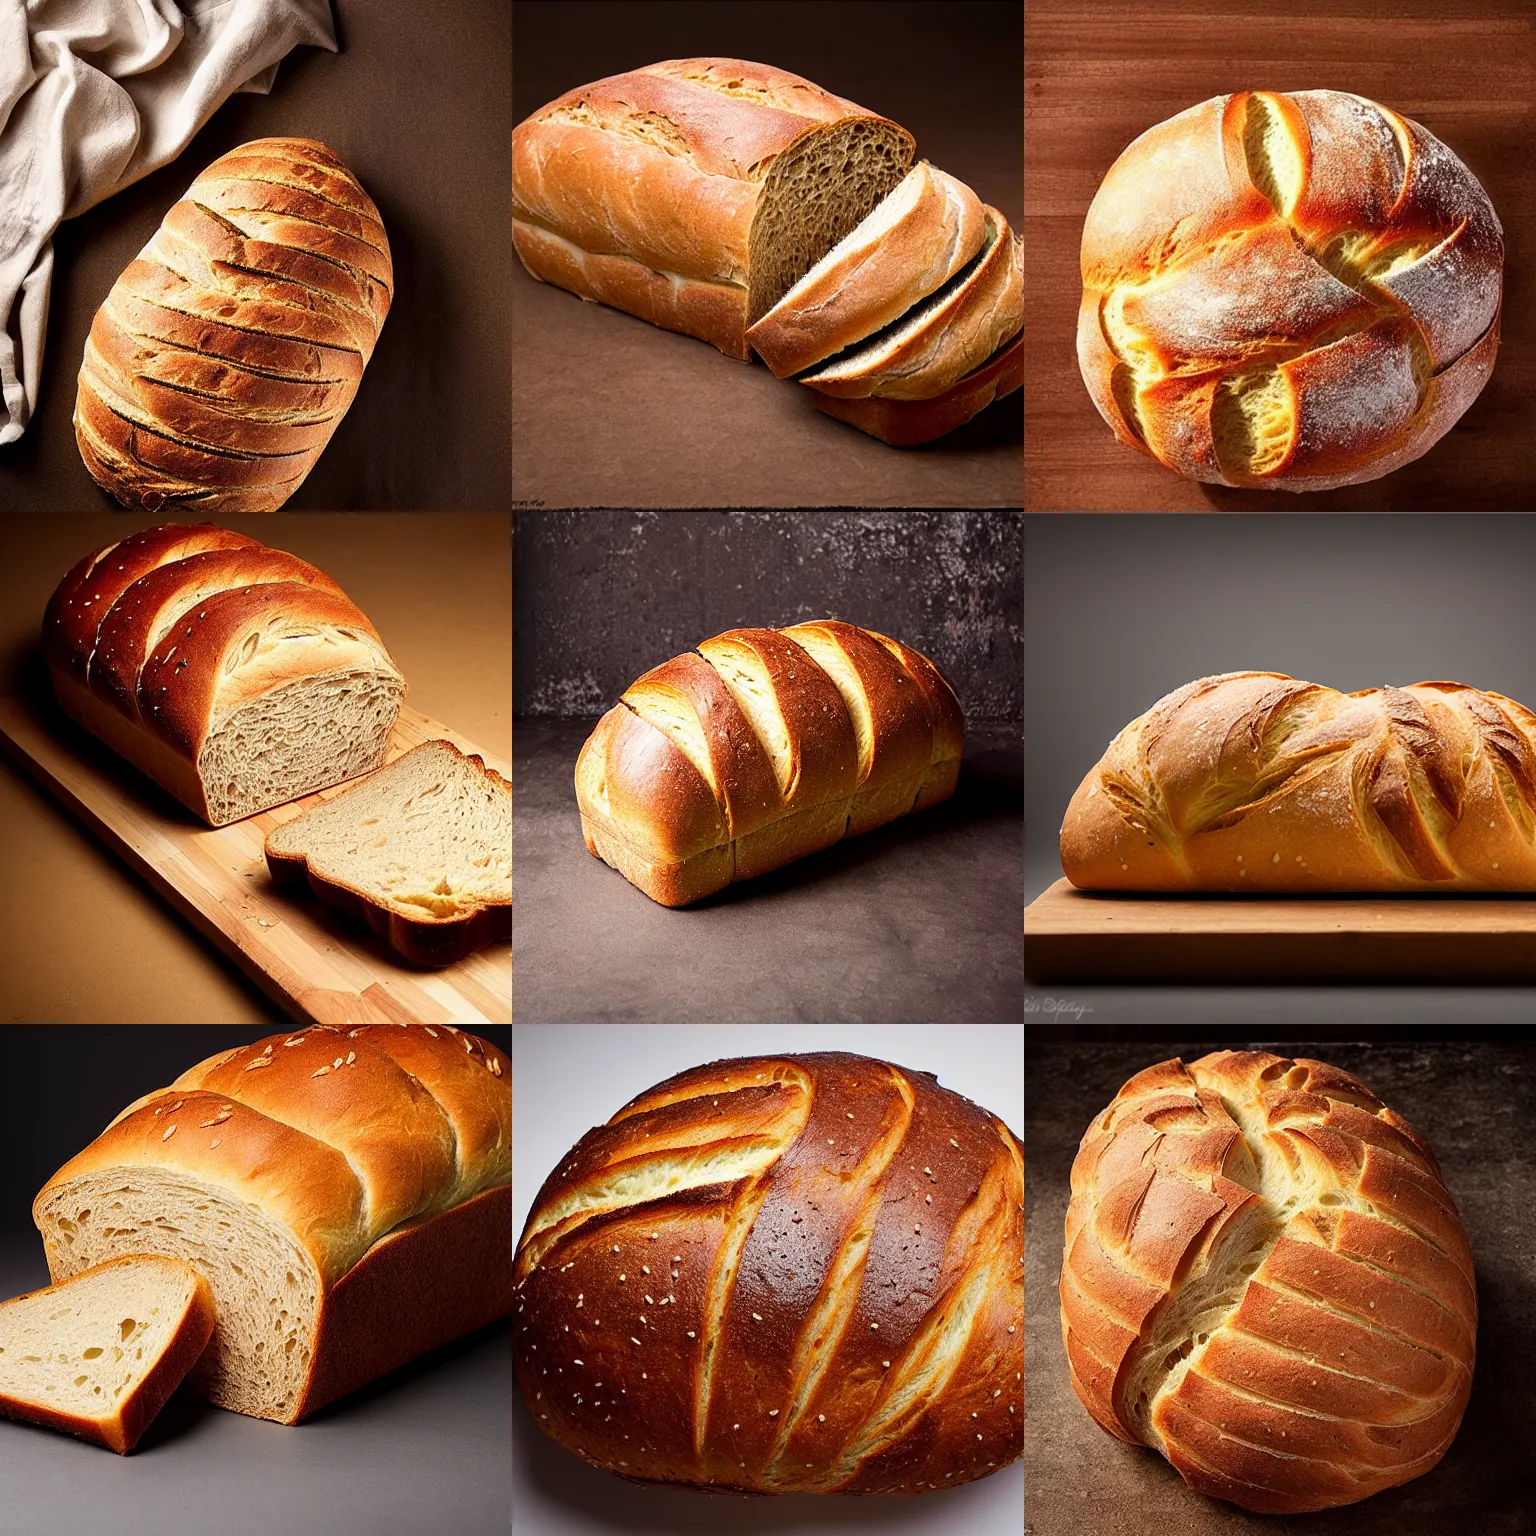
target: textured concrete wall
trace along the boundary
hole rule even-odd
[[[780,511],[538,512],[517,517],[514,589],[514,709],[518,715],[573,716],[600,714],[641,673],[724,629],[836,617],[882,631],[929,655],[951,681],[968,716],[976,720],[1021,721],[1023,687],[1022,514],[1004,511]]]

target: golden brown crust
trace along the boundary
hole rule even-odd
[[[1258,1052],[1219,1052],[1187,1065],[1176,1058],[1136,1074],[1088,1129],[1074,1164],[1060,1292],[1062,1328],[1075,1391],[1099,1424],[1123,1440],[1159,1449],[1195,1489],[1264,1513],[1302,1512],[1349,1503],[1427,1472],[1453,1438],[1470,1392],[1478,1311],[1471,1256],[1453,1204],[1425,1140],[1355,1078],[1325,1063]]]
[[[393,277],[387,239],[372,201],[335,154],[314,141],[276,137],[242,145],[206,167],[170,211],[145,249],[122,273],[93,321],[80,375],[74,423],[82,459],[98,484],[125,506],[155,510],[178,504],[219,512],[273,510],[284,503],[312,467],[350,403],[388,310]]]
[[[1510,698],[1444,681],[1346,694],[1273,673],[1241,672],[1200,679],[1168,695],[1121,732],[1072,797],[1061,831],[1062,866],[1073,884],[1088,889],[1283,891],[1536,890],[1536,715]]]
[[[682,905],[877,826],[952,794],[963,740],[963,717],[952,691],[933,664],[898,643],[848,624],[829,620],[772,630],[731,630],[642,676],[598,723],[578,758],[575,780],[586,846],[662,905]]]
[[[923,1075],[853,1055],[829,1053],[716,1062],[681,1074],[643,1094],[582,1140],[540,1190],[517,1250],[513,1361],[534,1421],[567,1448],[624,1477],[750,1492],[918,1493],[985,1476],[1022,1455],[1023,1278],[1022,1149],[1002,1122]]]
[[[1502,229],[1482,186],[1450,149],[1413,120],[1349,92],[1242,92],[1206,101],[1148,130],[1123,153],[1105,177],[1084,224],[1078,350],[1082,375],[1096,406],[1119,438],[1185,476],[1225,485],[1308,491],[1368,481],[1423,455],[1453,425],[1486,381],[1497,345],[1503,259]]]

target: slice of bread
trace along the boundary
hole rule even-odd
[[[365,779],[271,831],[264,850],[275,883],[290,888],[307,885],[320,900],[366,922],[400,955],[418,965],[448,965],[481,945],[511,936],[511,786],[504,777],[440,739],[422,744]]]
[[[989,206],[985,208],[987,231],[978,254],[946,283],[882,331],[837,355],[827,364],[799,381],[833,397],[917,400],[936,398],[984,363],[1006,341],[1021,330],[1023,319],[1022,244],[1013,234],[1003,214]]]
[[[819,261],[747,332],[748,340],[778,378],[784,378],[808,368],[888,325],[945,283],[977,254],[986,231],[982,205],[971,188],[922,161],[862,222]]]
[[[202,1353],[214,1330],[215,1308],[208,1282],[183,1260],[141,1254],[111,1260],[55,1285],[0,1304],[0,1414],[60,1429],[127,1455]]]

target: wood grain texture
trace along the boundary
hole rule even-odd
[[[1031,0],[1025,15],[1026,372],[1025,381],[1026,509],[1044,511],[1522,509],[1536,500],[1536,470],[1526,449],[1536,417],[1536,315],[1525,302],[1530,285],[1524,269],[1536,247],[1536,166],[1528,152],[1536,119],[1536,14],[1460,0],[1330,4],[1322,0],[1257,0],[1241,6],[1188,0],[1166,7],[1109,0],[1086,9],[1067,0]],[[1502,345],[1491,381],[1454,430],[1425,457],[1382,479],[1338,490],[1298,495],[1221,488],[1183,479],[1114,439],[1089,399],[1078,371],[1073,333],[1081,290],[1078,253],[1084,215],[1103,175],[1125,147],[1146,128],[1213,95],[1253,88],[1285,91],[1318,87],[1357,92],[1415,119],[1447,143],[1483,183],[1503,223],[1507,250]]]
[[[1366,896],[1287,898],[1113,895],[1081,892],[1062,878],[1025,909],[1025,966],[1027,979],[1039,983],[1071,980],[1094,983],[1162,980],[1310,983],[1329,981],[1400,983],[1429,980],[1480,983],[1536,980],[1536,898],[1488,896],[1464,897]]]
[[[406,1022],[465,1024],[511,1022],[510,944],[492,945],[440,971],[417,971],[405,965],[368,931],[331,913],[311,898],[280,895],[273,888],[262,849],[269,829],[347,788],[344,784],[218,829],[203,827],[161,790],[59,714],[43,715],[21,694],[0,698],[0,746],[299,1023]],[[447,739],[510,778],[510,764],[407,705],[402,711],[386,753],[389,761],[426,740]]]

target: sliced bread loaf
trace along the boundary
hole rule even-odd
[[[188,1263],[168,1257],[137,1255],[110,1260],[60,1283],[0,1304],[0,1414],[60,1429],[126,1455],[203,1353],[215,1327],[215,1309],[209,1285]]]
[[[878,397],[903,400],[927,400],[942,394],[983,363],[1021,329],[1023,320],[1022,246],[998,209],[985,207],[987,226],[980,252],[948,282],[879,333],[833,358],[831,362],[800,380],[827,395],[849,398]]]
[[[859,225],[817,262],[747,334],[749,342],[780,379],[801,371],[885,327],[946,282],[975,256],[984,239],[985,221],[981,203],[969,186],[921,161]]]
[[[359,783],[276,828],[266,838],[266,858],[275,883],[291,887],[307,884],[320,900],[367,922],[399,954],[419,965],[446,965],[482,945],[510,935],[511,889],[511,799],[509,782],[474,756],[466,756],[446,740],[423,743]]]

